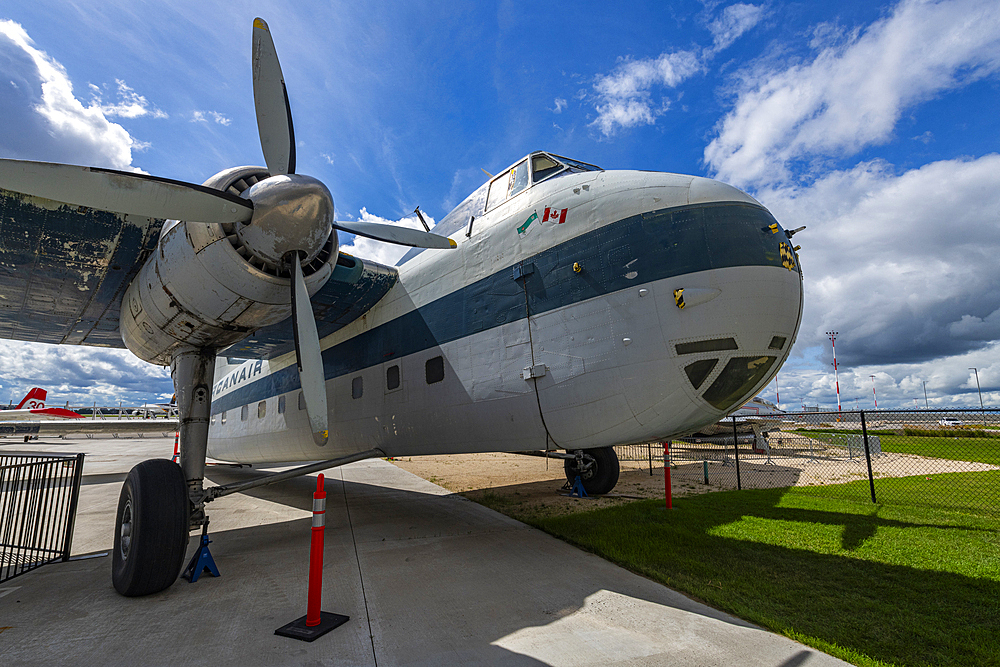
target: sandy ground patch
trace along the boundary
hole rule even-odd
[[[651,476],[647,461],[623,461],[619,482],[611,494],[596,498],[581,499],[569,497],[561,460],[502,453],[485,453],[398,458],[392,461],[395,465],[450,490],[519,518],[560,515],[617,505],[639,499],[665,499],[665,484],[663,464],[655,460]],[[743,488],[769,488],[839,483],[867,478],[867,466],[864,458],[829,460],[774,456],[769,464],[764,456],[746,460],[741,456],[740,475]],[[673,498],[696,494],[736,488],[736,468],[731,458],[727,461],[709,461],[707,465],[708,483],[705,482],[706,465],[699,461],[677,461],[670,471]],[[878,478],[957,472],[991,470],[997,467],[981,463],[929,458],[904,454],[886,453],[873,459],[873,474]]]

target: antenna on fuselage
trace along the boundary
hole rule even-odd
[[[429,232],[430,228],[423,217],[418,205],[414,211],[426,231]]]
[[[482,168],[480,169],[491,179],[495,176],[484,169]]]

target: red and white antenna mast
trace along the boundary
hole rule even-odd
[[[873,394],[875,410],[877,410],[877,396],[875,390],[875,375],[870,375],[871,380],[872,378],[873,390]]]
[[[833,363],[835,371],[836,390],[838,405],[838,412],[842,412],[839,388],[839,373],[836,359],[835,344],[835,339],[839,332],[833,331],[829,331],[825,334],[830,337],[833,351]]]

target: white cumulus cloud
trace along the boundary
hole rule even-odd
[[[935,162],[898,175],[887,163],[867,162],[848,170],[831,172],[807,186],[790,186],[757,193],[786,229],[806,225],[808,229],[793,238],[802,245],[801,260],[805,281],[805,308],[799,345],[825,345],[825,330],[841,331],[836,348],[846,362],[868,364],[915,364],[974,352],[1000,336],[1000,264],[995,260],[1000,253],[1000,155],[992,154],[976,159],[958,159]]]
[[[207,111],[195,110],[192,114],[191,122],[202,122],[206,123],[210,120],[218,124],[225,126],[229,126],[231,123],[231,119],[220,113],[215,111]]]
[[[100,89],[95,86],[91,85],[91,89],[95,92],[95,104],[100,107],[106,116],[111,117],[136,118],[146,116],[161,119],[168,117],[166,113],[150,104],[144,96],[138,94],[122,80],[116,78],[118,101],[114,103],[103,103],[100,94]]]
[[[662,54],[657,57],[637,60],[624,59],[611,74],[599,76],[594,86],[598,99],[596,106],[598,117],[593,123],[604,135],[611,135],[617,127],[628,128],[655,122],[655,118],[663,112],[667,105],[662,102],[658,103],[653,100],[652,91],[654,87],[672,88],[702,69],[700,58],[695,52],[682,50]]]
[[[360,258],[367,259],[386,265],[395,265],[411,248],[399,245],[386,243],[360,236],[355,236],[352,243],[340,246],[341,251]],[[411,215],[398,220],[390,220],[370,213],[363,207],[360,212],[360,221],[384,224],[389,224],[423,231],[423,227],[415,215]],[[432,231],[436,223],[434,219],[426,213],[421,211],[425,220]]]
[[[108,120],[109,114],[134,118],[137,100],[146,101],[140,95],[131,100],[123,96],[119,106],[112,105],[107,111],[97,99],[86,105],[75,96],[72,84],[64,67],[45,53],[37,48],[22,26],[10,20],[0,20],[0,80],[7,79],[12,85],[0,87],[0,112],[3,116],[5,127],[0,137],[0,153],[7,157],[77,163],[127,170],[132,168],[132,149],[142,147],[122,126]],[[121,83],[120,91],[133,92]]]
[[[654,91],[659,88],[670,89],[675,88],[692,76],[705,70],[707,63],[720,51],[730,46],[736,39],[759,23],[766,13],[763,6],[739,3],[725,8],[719,16],[707,25],[713,37],[712,48],[667,51],[654,58],[631,59],[623,58],[611,73],[597,76],[595,84],[597,118],[592,123],[604,136],[610,136],[618,129],[655,124],[656,118],[670,109],[670,100],[664,97],[654,100]],[[559,113],[565,106],[565,101],[557,99],[555,112]]]
[[[726,7],[718,18],[709,23],[708,27],[714,38],[713,51],[718,52],[732,45],[739,37],[759,23],[765,15],[765,8],[761,5],[756,5],[740,3]]]
[[[739,185],[764,185],[784,182],[792,177],[791,162],[816,157],[839,157],[852,155],[867,146],[881,144],[891,139],[898,119],[907,107],[1000,71],[1000,5],[994,0],[903,0],[889,16],[822,49],[811,61],[792,65],[762,65],[743,76],[734,109],[718,124],[718,136],[705,148],[705,160],[720,179]]]

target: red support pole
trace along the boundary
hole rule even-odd
[[[324,486],[324,475],[320,473],[317,479],[317,488],[313,500],[313,513],[308,595],[306,626],[311,627],[318,626],[321,621],[322,572],[323,566],[326,494]]]
[[[672,509],[672,490],[670,466],[669,455],[669,440],[663,442],[664,452],[664,473],[665,495],[666,509]]]

